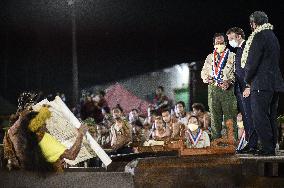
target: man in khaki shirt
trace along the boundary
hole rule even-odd
[[[222,123],[229,119],[233,119],[234,123],[234,127],[235,139],[237,139],[237,129],[236,125],[237,109],[237,104],[236,99],[234,93],[234,89],[233,84],[235,79],[234,75],[235,67],[234,69],[235,54],[229,51],[226,47],[225,35],[220,33],[216,33],[213,38],[214,42],[214,51],[208,55],[206,59],[203,67],[201,73],[201,77],[203,80],[203,82],[208,84],[208,104],[211,115],[212,138],[216,139],[221,137]]]
[[[132,132],[130,124],[122,118],[122,112],[120,108],[118,107],[114,107],[112,110],[113,120],[114,118],[115,122],[111,127],[110,134],[111,143],[111,147],[113,150],[113,154],[124,154],[131,153],[133,148],[129,147],[129,144],[132,140]]]

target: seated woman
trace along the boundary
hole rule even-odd
[[[169,128],[165,126],[165,125],[161,116],[157,116],[155,119],[155,129],[152,134],[153,139],[156,140],[165,140],[169,139],[170,135],[171,135],[170,132]]]
[[[207,133],[200,128],[200,123],[197,117],[195,116],[191,116],[189,119],[185,133],[185,144],[187,148],[202,148],[209,147],[210,145],[210,139]]]

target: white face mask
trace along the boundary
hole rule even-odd
[[[229,41],[230,46],[232,46],[234,48],[238,47],[238,44],[234,38],[233,40]]]
[[[220,44],[222,45],[215,45],[214,47],[218,53],[220,53],[224,51],[226,47],[224,44]]]
[[[198,125],[196,124],[189,123],[187,126],[190,131],[194,131],[198,129]]]

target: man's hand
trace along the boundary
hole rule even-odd
[[[209,77],[207,78],[208,84],[212,84],[214,81],[212,77]]]
[[[248,96],[249,98],[250,92],[250,88],[245,88],[245,89],[243,93],[243,97],[247,98]]]
[[[88,126],[86,124],[82,124],[78,130],[79,133],[83,135],[85,135],[88,130]]]
[[[227,90],[230,86],[230,81],[228,80],[223,81],[220,85],[220,86],[223,90]]]

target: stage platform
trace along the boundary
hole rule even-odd
[[[146,156],[141,154],[124,156],[115,156],[112,164],[107,169],[103,168],[71,168],[60,174],[53,174],[46,177],[39,177],[37,174],[20,171],[9,172],[5,170],[0,171],[0,187],[93,187],[148,187],[218,187],[275,187],[284,188],[284,150],[276,156],[270,157],[258,157],[251,155],[215,155],[194,156],[180,157],[172,153],[157,153]]]
[[[272,157],[262,157],[248,156],[228,155],[226,156],[204,156],[178,157],[170,157],[152,158],[138,159],[128,164],[128,171],[133,174],[136,187],[182,187],[186,186],[193,187],[280,187],[284,188],[284,155]]]

